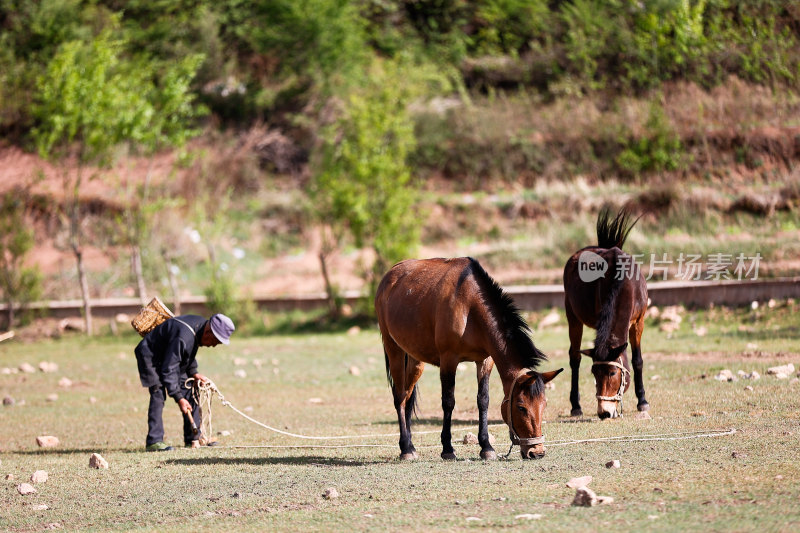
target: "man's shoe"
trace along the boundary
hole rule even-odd
[[[173,447],[168,445],[163,442],[156,442],[146,446],[146,452],[155,452],[168,451],[173,450]]]

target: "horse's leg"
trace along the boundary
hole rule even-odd
[[[489,389],[489,378],[494,365],[492,357],[487,357],[483,362],[476,365],[477,369],[478,388],[477,401],[479,417],[478,439],[481,446],[481,450],[480,455],[482,459],[489,460],[493,460],[497,458],[495,451],[489,442],[488,423]]]
[[[457,361],[449,365],[442,360],[440,368],[440,377],[442,392],[443,426],[441,434],[442,450],[441,457],[446,460],[455,460],[456,458],[452,444],[451,428],[452,412],[455,406],[455,397],[454,395]]]
[[[409,405],[408,399],[411,399],[415,381],[409,386],[407,377],[407,363],[415,360],[409,357],[391,338],[388,334],[383,334],[383,340],[384,348],[388,364],[388,368],[392,381],[392,389],[394,404],[397,414],[400,434],[399,443],[401,460],[414,460],[417,456],[411,438],[410,423],[410,415],[414,405]],[[421,367],[418,374],[421,374]]]
[[[634,378],[635,391],[638,401],[637,407],[639,411],[649,411],[649,404],[645,397],[645,391],[643,383],[643,360],[641,350],[641,338],[644,326],[644,317],[643,315],[630,327],[629,334],[629,339],[632,350],[632,363]]]
[[[421,376],[424,369],[424,363],[417,360],[412,357],[405,354],[406,361],[405,372],[405,407],[404,411],[405,417],[405,425],[408,437],[408,454],[409,452],[414,460],[417,456],[416,450],[411,440],[411,421],[413,413],[416,407],[417,397],[416,385]]]
[[[583,329],[583,325],[574,313],[568,300],[565,300],[565,310],[568,323],[570,344],[569,351],[571,374],[571,383],[570,400],[572,407],[571,416],[582,416],[582,410],[580,404],[579,381],[579,372],[582,354],[580,350]]]

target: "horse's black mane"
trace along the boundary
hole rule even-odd
[[[598,318],[595,341],[594,360],[599,361],[605,361],[609,354],[609,342],[612,326],[616,311],[616,302],[624,281],[624,277],[613,275],[608,291],[603,301]],[[616,272],[616,256],[614,256],[614,264],[609,264],[608,272]]]
[[[634,225],[638,222],[638,218],[632,220],[634,216],[629,209],[625,208],[621,209],[611,221],[610,219],[612,210],[608,207],[604,207],[599,214],[596,227],[598,242],[598,247],[609,249],[616,246],[621,249]]]
[[[478,261],[470,257],[470,264],[462,273],[459,280],[459,284],[472,274],[481,288],[486,302],[501,329],[506,341],[517,353],[522,359],[525,367],[533,369],[537,368],[540,363],[547,360],[547,356],[535,346],[530,336],[531,331],[529,326],[522,316],[512,297],[485,271]]]

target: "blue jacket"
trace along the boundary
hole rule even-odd
[[[182,390],[184,380],[197,372],[196,355],[207,319],[196,315],[183,315],[172,319],[168,319],[148,333],[137,346],[135,350],[141,383],[145,387],[150,387],[160,383],[165,389],[168,395],[177,401],[183,397]]]

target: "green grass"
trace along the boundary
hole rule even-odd
[[[384,446],[371,448],[245,448],[240,446],[318,444],[268,432],[215,402],[213,429],[231,431],[218,448],[143,454],[148,394],[139,384],[133,354],[135,335],[89,340],[77,336],[37,343],[7,341],[0,344],[0,368],[51,360],[59,365],[58,373],[0,374],[0,395],[16,398],[17,405],[0,407],[0,475],[14,474],[14,481],[4,480],[0,494],[0,530],[37,531],[54,522],[71,531],[184,531],[187,527],[239,531],[425,531],[498,530],[511,527],[552,531],[644,530],[789,531],[800,527],[800,462],[795,451],[800,422],[800,385],[765,375],[768,366],[799,361],[797,304],[781,302],[775,309],[687,311],[679,330],[669,335],[649,320],[644,333],[645,383],[652,421],[633,419],[633,390],[627,392],[623,420],[570,423],[566,322],[540,330],[535,326],[545,313],[529,314],[535,341],[552,359],[543,368],[567,367],[548,394],[545,432],[549,441],[737,428],[734,436],[688,440],[550,446],[544,460],[522,462],[516,448],[508,460],[481,462],[478,446],[455,446],[459,461],[446,463],[439,459],[440,391],[437,369],[428,366],[420,382],[421,412],[415,427],[419,461],[399,463],[396,437],[351,440]],[[396,420],[386,380],[379,334],[374,328],[352,335],[335,333],[235,338],[231,346],[199,351],[200,370],[210,376],[234,405],[273,427],[305,435],[382,434],[396,432]],[[475,428],[475,371],[470,364],[457,376],[454,439]],[[570,507],[574,491],[564,485],[571,477],[593,475],[592,489],[616,501],[597,508]],[[721,368],[761,372],[762,380],[721,383],[711,378]],[[20,497],[15,486],[40,468],[50,475],[35,495]],[[180,445],[180,414],[170,402],[164,415],[169,442]],[[587,365],[583,365],[580,384],[585,414],[594,412],[593,385]],[[490,422],[499,423],[500,379],[492,376]],[[62,443],[55,449],[38,449],[34,438],[46,434],[58,436]],[[99,452],[111,463],[108,471],[88,468],[90,453]],[[508,451],[507,429],[493,425],[499,453]],[[341,496],[326,501],[321,493],[334,486]],[[542,514],[538,522],[514,518],[521,513]],[[605,469],[605,462],[620,459],[620,470]],[[57,385],[64,375],[74,382],[67,390]],[[708,329],[704,337],[693,332],[702,325]],[[53,391],[59,395],[55,403],[45,400]],[[237,369],[245,369],[247,378],[235,377]],[[35,504],[46,504],[50,509],[36,512]],[[360,376],[348,371],[357,365]]]

